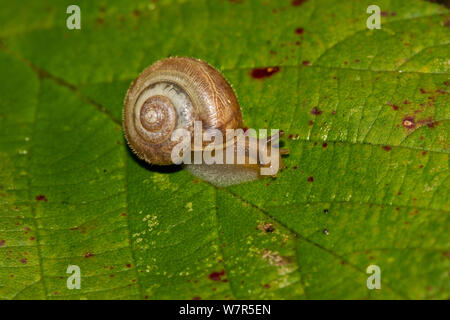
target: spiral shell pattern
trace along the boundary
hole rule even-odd
[[[173,131],[179,128],[187,129],[193,135],[194,121],[202,121],[203,130],[218,129],[225,135],[227,129],[236,129],[242,127],[242,119],[240,107],[233,89],[218,71],[203,61],[191,58],[176,57],[160,60],[143,71],[131,85],[125,98],[123,114],[123,125],[126,139],[129,145],[139,157],[152,164],[163,165],[172,165],[171,152],[173,148],[179,141],[172,141],[171,136]]]

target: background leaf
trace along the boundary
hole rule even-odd
[[[82,16],[82,30],[66,29],[66,9],[73,1],[1,1],[0,23],[0,64],[2,84],[0,91],[0,297],[4,299],[215,299],[412,298],[449,298],[449,246],[449,66],[450,14],[444,6],[423,1],[376,1],[382,11],[381,30],[366,29],[368,1],[265,1],[261,0],[217,1],[78,1]],[[279,177],[218,189],[189,174],[186,170],[151,168],[136,159],[125,145],[121,129],[122,103],[127,87],[142,69],[159,59],[173,55],[198,57],[221,69],[233,85],[241,102],[245,126],[255,128],[281,128],[287,132],[286,146],[291,152]],[[367,290],[365,268],[374,263],[382,268],[382,290]],[[80,265],[82,276],[81,290],[67,290],[67,265]],[[280,71],[265,79],[253,79],[252,69],[278,66]]]

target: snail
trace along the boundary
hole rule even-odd
[[[171,57],[156,62],[147,68],[132,82],[125,97],[123,113],[123,127],[126,140],[129,146],[138,157],[151,164],[158,165],[180,164],[178,160],[174,161],[174,150],[181,145],[189,148],[182,151],[183,162],[193,174],[218,186],[224,186],[257,179],[261,176],[261,170],[272,169],[270,175],[275,176],[281,163],[280,152],[286,154],[287,150],[278,150],[278,135],[266,138],[252,137],[242,130],[242,115],[240,105],[233,89],[220,72],[204,61],[186,57]],[[190,165],[186,159],[206,152],[214,157],[225,157],[225,150],[235,153],[230,156],[236,160],[239,150],[244,156],[244,162],[233,162],[232,164],[196,162]],[[180,130],[187,133],[190,138],[199,133],[201,138],[207,133],[213,131],[214,143],[210,141],[191,142],[180,144],[184,137],[173,135]],[[276,167],[266,159],[275,155],[278,162]],[[238,133],[230,138],[227,134],[232,129]],[[264,150],[266,157],[265,162],[260,159]],[[217,138],[221,134],[228,137],[221,140]]]

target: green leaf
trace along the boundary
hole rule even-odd
[[[82,30],[66,29],[66,9],[73,1],[1,1],[0,29],[0,235],[0,297],[4,299],[314,299],[333,298],[444,299],[449,297],[450,242],[449,237],[449,83],[450,13],[444,6],[424,1],[377,0],[382,11],[381,29],[366,29],[368,1],[309,0],[304,2],[251,0],[233,1],[80,1]],[[143,68],[160,59],[173,55],[199,57],[222,70],[235,89],[241,102],[245,126],[253,128],[279,128],[286,131],[285,145],[291,151],[279,176],[219,189],[180,169],[151,168],[135,158],[124,141],[121,126],[121,110],[126,89]],[[378,265],[381,270],[381,290],[369,290],[366,285],[368,265]],[[81,270],[81,289],[69,290],[66,285],[68,265],[78,265]],[[280,71],[265,79],[255,79],[250,75],[253,68],[280,66]]]

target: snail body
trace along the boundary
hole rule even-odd
[[[228,129],[237,129],[242,128],[242,114],[237,98],[232,88],[221,73],[205,62],[196,59],[183,57],[173,57],[158,61],[147,68],[133,81],[125,97],[123,116],[123,126],[126,139],[129,145],[138,157],[151,164],[160,165],[169,165],[174,164],[172,151],[179,141],[171,138],[174,131],[182,129],[194,136],[195,121],[201,121],[202,131],[214,130],[225,136]],[[262,164],[256,159],[250,159],[242,165],[191,165],[191,172],[200,177],[213,183],[217,181],[217,175],[230,182],[223,181],[216,183],[220,185],[236,184],[236,174],[247,177],[244,181],[253,180],[258,177],[258,170]],[[236,142],[234,138],[214,147],[218,150]],[[203,143],[199,146],[193,147],[193,152],[201,152],[208,147]],[[251,157],[248,146],[245,153],[246,157]]]

